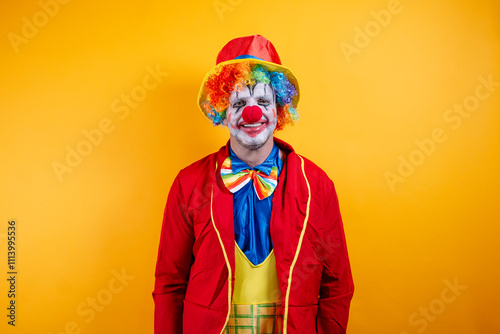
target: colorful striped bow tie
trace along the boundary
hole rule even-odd
[[[226,187],[233,193],[234,193],[243,188],[248,182],[253,181],[254,188],[259,199],[260,200],[270,196],[276,188],[277,184],[278,170],[276,166],[273,166],[269,175],[267,175],[263,172],[259,170],[247,169],[242,170],[235,174],[233,174],[231,157],[227,157],[222,165],[221,174],[222,179]]]

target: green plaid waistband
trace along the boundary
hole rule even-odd
[[[266,303],[268,304],[245,305],[233,304],[231,310],[229,320],[224,332],[226,334],[282,334],[282,308],[280,303]]]

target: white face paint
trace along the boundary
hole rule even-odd
[[[269,84],[262,83],[258,83],[254,86],[243,86],[240,92],[233,91],[229,97],[230,104],[226,111],[226,119],[222,122],[229,128],[230,134],[239,144],[248,149],[256,150],[264,145],[272,136],[277,124],[277,111],[274,90]],[[260,120],[248,123],[244,120],[242,115],[244,108],[250,106],[258,106],[262,111],[262,116]]]

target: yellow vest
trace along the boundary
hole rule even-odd
[[[281,301],[281,292],[279,286],[276,268],[276,262],[274,254],[274,250],[272,250],[266,259],[260,264],[256,266],[251,263],[235,241],[235,283],[232,304],[254,304],[275,303]]]

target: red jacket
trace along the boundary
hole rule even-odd
[[[234,252],[235,240],[233,218],[232,195],[223,184],[220,174],[221,164],[229,154],[228,144],[216,153],[210,155],[181,170],[170,189],[164,216],[157,262],[155,287],[153,294],[155,305],[155,334],[220,334],[228,320],[234,284],[235,261]],[[323,171],[312,162],[296,154],[291,146],[276,138],[275,142],[285,154],[285,161],[273,199],[273,208],[270,230],[276,261],[278,278],[282,295],[283,317],[283,333],[294,334],[314,334],[345,333],[350,303],[354,289],[338,202],[333,183]]]

